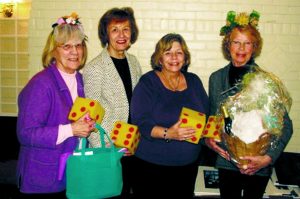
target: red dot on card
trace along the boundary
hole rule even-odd
[[[89,106],[90,104],[90,107],[93,107],[95,104],[95,102],[91,101],[93,102],[90,102]]]
[[[96,117],[96,120],[98,120],[100,116],[98,114]]]
[[[117,128],[121,128],[121,124],[119,122],[116,126]]]
[[[218,131],[214,131],[213,135],[216,136],[219,134]]]
[[[212,125],[208,124],[207,123],[206,128],[210,128],[211,126]]]
[[[196,137],[192,137],[191,139],[192,141],[196,141],[198,139]]]
[[[71,115],[72,117],[76,117],[77,114],[75,113],[77,112],[73,112]]]
[[[118,139],[114,136],[110,139],[114,140]]]
[[[216,125],[216,129],[219,129],[220,127],[220,125]]]
[[[81,112],[85,112],[86,108],[85,107],[81,107],[80,110]]]
[[[198,114],[201,116],[205,115],[204,114],[199,112]]]
[[[126,147],[129,143],[129,141],[127,140],[126,141],[125,139],[124,144]]]
[[[189,116],[187,115],[189,114],[185,113],[182,115]]]
[[[134,130],[133,126],[132,128],[131,126],[129,129],[129,132],[133,132]]]
[[[202,128],[202,125],[201,124],[197,124],[196,126],[198,129]]]
[[[126,133],[126,138],[130,139],[132,136],[129,132],[127,135]]]
[[[204,135],[208,134],[208,130],[206,130],[203,132],[203,136]]]
[[[114,134],[117,135],[118,135],[119,131],[118,130],[114,130]]]
[[[209,118],[209,122],[211,122],[215,120],[213,118]]]
[[[182,118],[182,123],[187,123],[188,121],[185,117],[183,120]]]

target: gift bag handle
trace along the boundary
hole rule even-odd
[[[104,140],[105,138],[106,137],[110,144],[110,147],[114,152],[116,149],[112,141],[109,136],[108,136],[103,128],[97,123],[95,125],[95,128],[97,128],[99,132],[100,136],[101,148],[105,148],[106,144]],[[81,138],[79,144],[77,146],[76,151],[80,151],[81,155],[85,155],[87,142],[87,138]]]
[[[96,122],[95,126],[98,130],[100,134],[101,147],[105,148],[105,147],[106,144],[104,140],[106,139],[103,137],[106,137],[110,144],[111,147],[112,145],[112,148],[115,148],[113,143],[112,141],[103,128],[97,123]]]

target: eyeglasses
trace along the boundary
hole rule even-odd
[[[70,51],[75,47],[76,50],[82,50],[84,45],[81,43],[77,44],[73,44],[75,45],[69,44],[65,44],[58,47],[60,47],[64,50],[66,51]]]
[[[253,42],[248,42],[250,41],[245,42],[235,41],[231,41],[230,43],[232,47],[239,48],[242,46],[243,46],[243,47],[248,49],[253,47]]]

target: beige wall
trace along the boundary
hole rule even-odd
[[[99,18],[108,8],[115,7],[130,6],[134,9],[140,32],[139,38],[136,44],[135,43],[129,51],[136,55],[142,64],[144,73],[150,69],[149,60],[155,44],[164,34],[171,32],[176,32],[182,34],[186,40],[190,49],[192,56],[192,63],[189,71],[196,73],[202,80],[207,89],[209,75],[214,71],[228,63],[223,58],[220,50],[221,38],[219,34],[220,27],[224,25],[227,11],[231,10],[251,12],[254,9],[261,13],[261,19],[259,24],[259,28],[264,40],[264,46],[261,56],[256,61],[262,67],[277,74],[284,82],[288,88],[294,100],[290,115],[294,123],[294,134],[288,146],[286,151],[300,152],[300,91],[300,86],[299,82],[300,78],[300,67],[297,67],[300,62],[300,1],[296,0],[253,0],[249,1],[233,0],[185,0],[180,1],[170,0],[124,0],[120,1],[110,0],[33,0],[32,3],[29,31],[29,42],[30,56],[29,61],[30,71],[30,75],[32,75],[41,69],[41,53],[48,34],[51,30],[51,25],[60,16],[69,14],[75,10],[79,15],[89,38],[88,46],[89,54],[88,60],[90,60],[98,54],[101,50],[100,43],[97,36],[97,27]]]
[[[6,17],[2,12],[0,15],[0,115],[15,115],[17,111],[16,100],[20,90],[21,90],[28,80],[29,74],[28,61],[29,63],[28,40],[28,31],[29,17],[31,4],[27,1],[22,1],[22,2],[14,4],[13,9],[13,15],[10,17]],[[2,10],[4,4],[0,3],[0,9]]]

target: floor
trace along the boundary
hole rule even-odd
[[[0,198],[3,199],[20,199],[19,195],[18,194],[19,192],[16,186],[14,185],[10,185],[0,184]],[[197,199],[216,199],[220,197],[211,196],[209,197],[210,196],[204,197],[204,196],[202,197],[198,196],[194,198]]]
[[[0,198],[3,199],[19,199],[18,194],[19,192],[16,186],[17,185],[1,184],[0,185]]]
[[[20,199],[18,192],[19,192],[15,185],[8,185],[0,184],[0,198],[3,199]],[[221,197],[213,196],[198,196],[194,198],[197,199],[218,199]],[[291,199],[292,197],[274,196],[270,196],[269,199]]]

